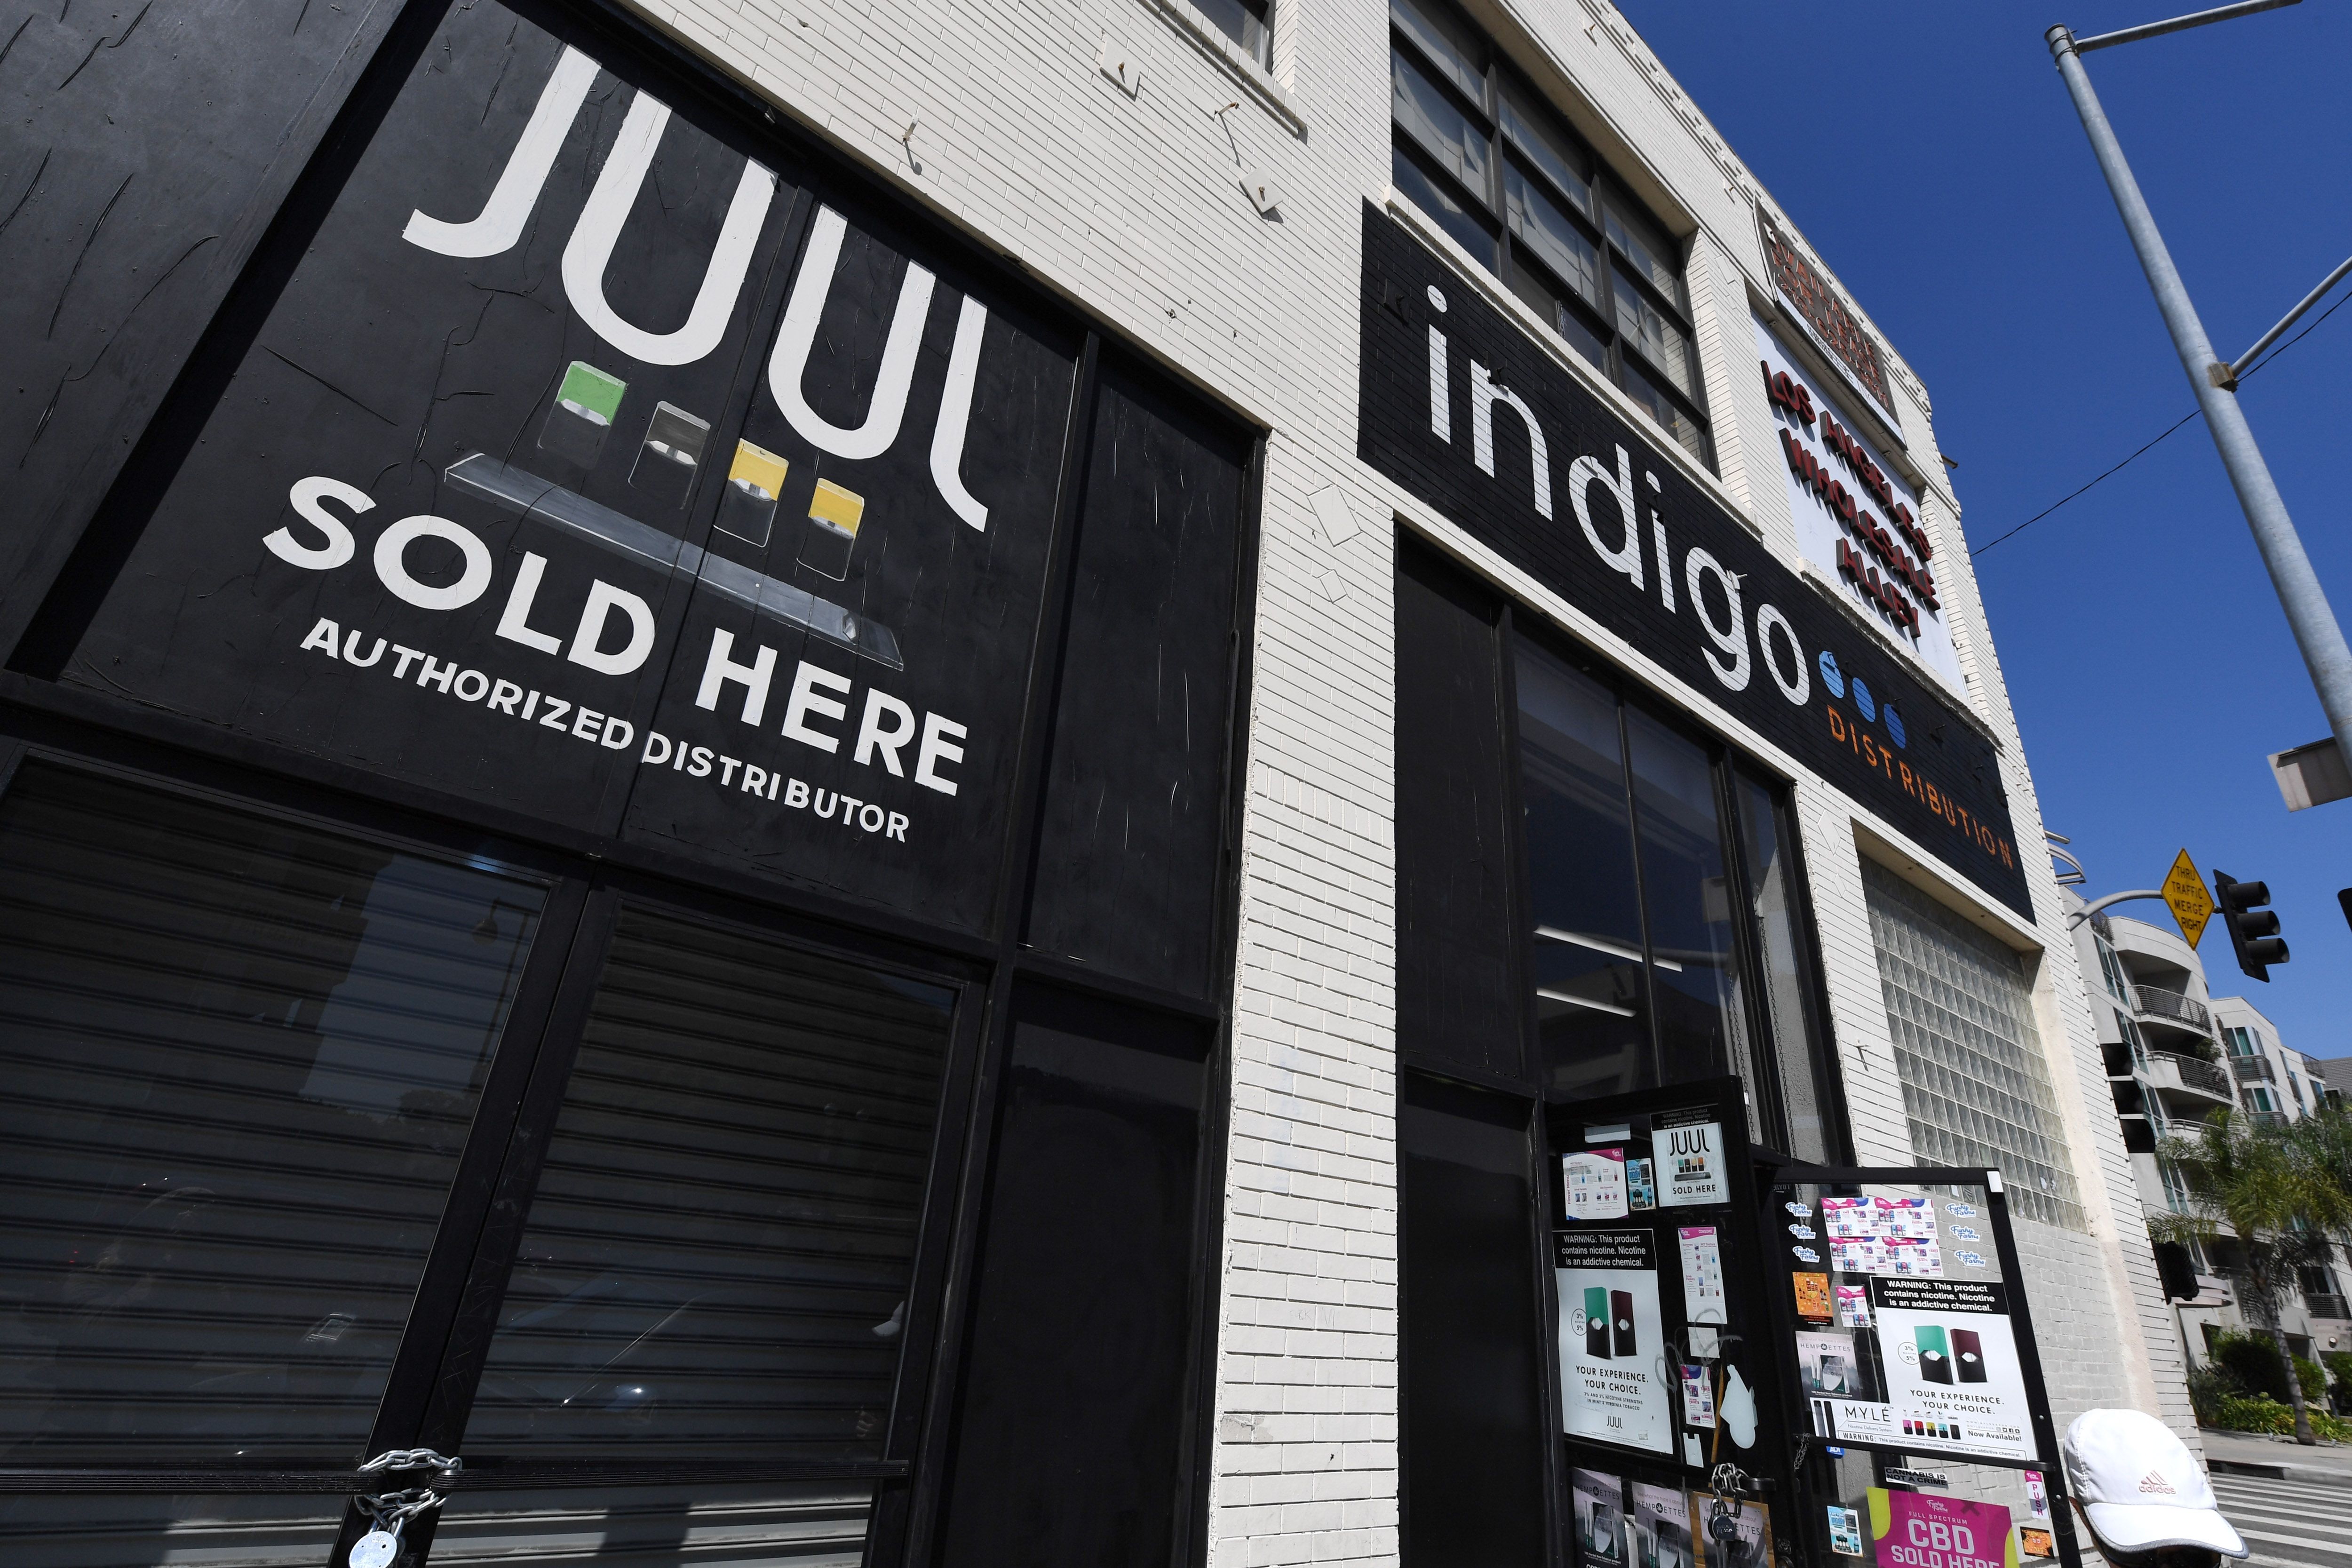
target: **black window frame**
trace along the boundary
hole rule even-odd
[[[1429,148],[1394,116],[1392,87],[1392,157],[1461,207],[1487,241],[1484,256],[1465,243],[1475,258],[1640,405],[1674,442],[1715,472],[1717,458],[1694,319],[1688,302],[1688,247],[1638,199],[1485,34],[1441,0],[1391,0],[1390,35],[1393,70],[1400,58],[1480,133],[1486,189],[1479,190],[1446,172]],[[1515,174],[1557,207],[1597,257],[1597,295],[1587,295],[1541,258],[1537,247],[1516,234],[1507,181]],[[1672,366],[1657,362],[1618,324],[1623,310],[1646,305],[1683,336],[1685,391]],[[1417,12],[1474,52],[1465,62],[1481,84],[1474,100],[1444,61],[1433,57],[1397,17],[1400,7]],[[1534,159],[1516,151],[1505,113],[1516,114],[1553,142],[1583,186],[1583,195],[1564,187]],[[1647,230],[1672,247],[1679,300],[1660,288],[1610,230],[1622,226],[1633,236]],[[1660,407],[1691,422],[1688,435],[1668,424]],[[1465,226],[1430,214],[1461,243]]]
[[[1274,0],[1191,0],[1194,9],[1262,69],[1271,71]]]

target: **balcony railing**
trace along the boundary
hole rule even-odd
[[[2136,985],[2136,1010],[2140,1016],[2180,1024],[2200,1032],[2210,1033],[2210,1016],[2204,1004],[2178,991],[2145,985]]]
[[[2170,1066],[2185,1087],[2204,1091],[2226,1099],[2231,1098],[2232,1090],[2230,1076],[2213,1063],[2181,1053],[2159,1049],[2149,1049],[2147,1056],[2152,1068],[2163,1064]]]
[[[2275,1068],[2267,1056],[2260,1055],[2242,1056],[2231,1056],[2229,1059],[2231,1070],[2239,1082],[2255,1082],[2276,1083]]]
[[[2283,1128],[2288,1124],[2288,1118],[2283,1111],[2253,1110],[2245,1113],[2254,1126],[2268,1129]]]
[[[2306,1292],[2304,1297],[2307,1311],[2313,1318],[2344,1320],[2352,1320],[2352,1310],[2348,1310],[2346,1297],[2339,1293]]]

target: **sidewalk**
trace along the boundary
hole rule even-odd
[[[2200,1434],[2210,1469],[2216,1472],[2263,1475],[2275,1478],[2352,1482],[2352,1446],[2323,1442],[2316,1447],[2304,1447],[2293,1438],[2200,1427]]]

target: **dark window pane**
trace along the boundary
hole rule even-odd
[[[1623,765],[1613,693],[1524,642],[1516,657],[1529,897],[1535,926],[1529,949],[1542,1042],[1546,1093],[1565,1099],[1619,1092],[1654,1083],[1641,923]]]
[[[1435,69],[1474,102],[1484,107],[1483,47],[1474,32],[1453,17],[1442,0],[1390,0],[1391,20],[1398,31],[1420,48]]]
[[[1721,1075],[1745,1066],[1745,1036],[1738,994],[1730,908],[1712,765],[1706,752],[1635,708],[1626,712],[1646,915],[1656,989],[1663,1083]]]
[[[1692,352],[1688,334],[1623,276],[1622,268],[1613,293],[1618,328],[1627,342],[1652,368],[1664,372],[1667,380],[1686,397],[1696,397]]]
[[[1694,458],[1712,467],[1711,446],[1705,428],[1675,400],[1659,384],[1630,360],[1621,361],[1620,385]]]
[[[1493,200],[1487,172],[1487,132],[1402,51],[1392,47],[1392,110],[1397,127],[1436,161],[1439,168],[1484,203]]]
[[[1011,1058],[1000,1103],[961,1410],[940,1537],[946,1568],[1031,1568],[1039,1563],[1168,1563],[1176,1523],[1190,1342],[1195,1194],[1206,1041],[1195,1027],[1038,989],[1016,997]]]
[[[1048,777],[1035,888],[1024,937],[1031,945],[1174,992],[1205,994],[1217,920],[1238,550],[1244,500],[1246,449],[1240,437],[1107,367],[1099,397]]]
[[[1491,268],[1496,265],[1496,243],[1486,219],[1465,205],[1452,190],[1424,170],[1416,157],[1400,144],[1392,150],[1392,181],[1401,193],[1458,243],[1479,263]]]
[[[929,1164],[952,994],[738,933],[631,909],[615,933],[551,1140],[467,1433],[467,1452],[610,1458],[877,1458],[892,1395],[916,1237]]]
[[[1519,88],[1507,85],[1499,107],[1500,126],[1509,142],[1553,183],[1589,220],[1594,218],[1591,192],[1584,174],[1588,161],[1575,143],[1551,124],[1549,114]]]
[[[1544,1562],[1543,1470],[1550,1440],[1543,1392],[1527,1107],[1499,1096],[1439,1083],[1409,1071],[1402,1075],[1398,1123],[1402,1246],[1401,1333],[1405,1423],[1402,1433],[1403,1559],[1418,1568],[1536,1568]]]
[[[1840,1154],[1833,1136],[1828,1066],[1811,1003],[1812,960],[1801,905],[1793,821],[1772,790],[1743,774],[1736,784],[1762,973],[1757,983],[1769,1018],[1788,1139],[1787,1152],[1813,1163],[1835,1163]]]
[[[1624,197],[1617,196],[1608,203],[1607,235],[1640,275],[1667,297],[1680,311],[1687,312],[1688,301],[1678,263],[1679,247],[1644,216],[1626,209]]]
[[[1514,236],[1588,301],[1597,305],[1601,298],[1599,250],[1538,183],[1532,180],[1513,163],[1506,163],[1504,177],[1507,221]]]
[[[1515,926],[1509,894],[1509,837],[1496,603],[1426,552],[1400,548],[1396,584],[1396,820],[1412,827],[1397,834],[1397,1030],[1401,1048],[1517,1077],[1525,1074],[1522,1013],[1508,973]]]
[[[1199,11],[1261,66],[1270,65],[1270,34],[1267,26],[1269,8],[1267,0],[1192,0]]]
[[[7,1326],[7,1397],[0,1402],[0,1450],[18,1462],[224,1461],[234,1456],[346,1464],[361,1454],[542,903],[538,887],[107,779],[31,765],[0,807],[0,1054],[9,1089],[0,1110],[0,1318]]]

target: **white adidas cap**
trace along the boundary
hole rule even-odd
[[[2242,1559],[2251,1552],[2237,1531],[2221,1514],[2206,1472],[2174,1432],[2154,1417],[2133,1409],[2096,1409],[2079,1416],[2068,1429],[2063,1447],[2067,1480],[2101,1543],[2126,1553],[2173,1546],[2203,1547]]]

